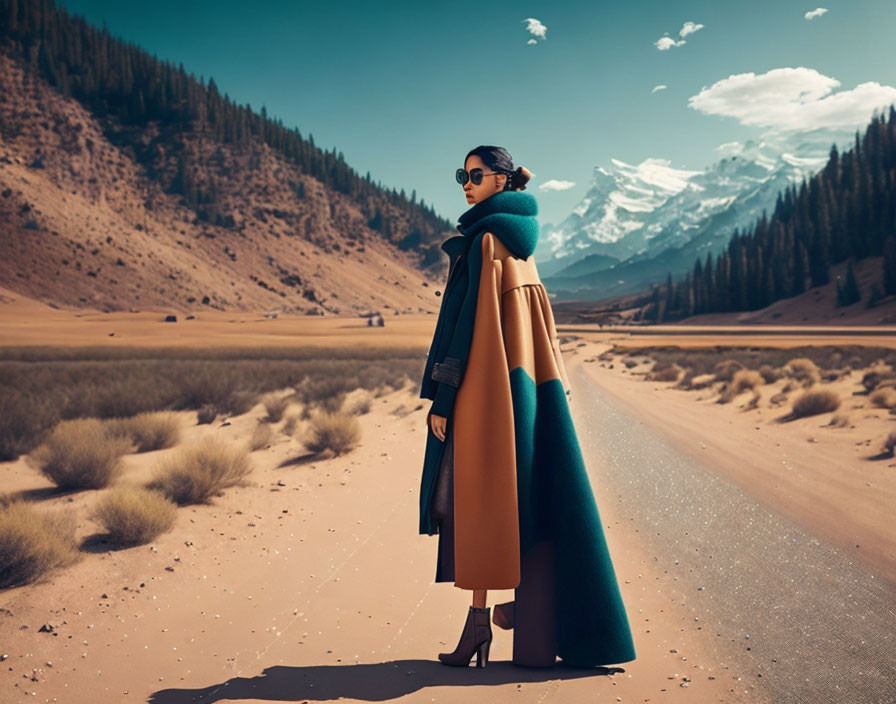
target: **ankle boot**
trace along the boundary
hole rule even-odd
[[[514,628],[514,610],[515,602],[511,601],[500,604],[495,604],[494,611],[493,622],[502,629],[508,630]]]
[[[477,657],[476,666],[484,668],[487,664],[489,649],[492,638],[492,632],[490,622],[490,607],[476,607],[470,606],[459,642],[455,650],[451,653],[439,653],[438,657],[443,664],[457,666],[467,666],[475,651]]]

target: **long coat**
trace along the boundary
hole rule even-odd
[[[432,344],[431,356],[453,349],[456,363],[449,358],[447,372],[438,360],[428,360],[429,378],[441,379],[437,387],[453,387],[453,403],[447,416],[454,449],[454,514],[455,586],[467,589],[517,589],[516,623],[525,625],[529,616],[520,603],[534,604],[528,584],[550,584],[550,618],[538,621],[554,632],[544,634],[552,661],[554,652],[570,665],[594,666],[635,660],[631,633],[567,401],[569,387],[548,295],[540,280],[530,247],[521,247],[509,232],[466,230],[466,243],[449,240],[443,250],[455,252],[443,306],[448,306],[452,283],[465,286],[467,295],[453,294],[470,305],[470,291],[474,291],[475,314],[469,345]],[[429,509],[445,443],[428,430],[421,487],[420,533],[435,534],[438,527]],[[436,412],[440,396],[425,384],[421,397],[436,396],[431,412]],[[465,254],[469,259],[467,280],[459,274],[460,260]],[[490,205],[497,207],[522,200],[508,197]],[[535,547],[549,560],[534,561]],[[462,370],[462,381],[456,387],[456,367]]]

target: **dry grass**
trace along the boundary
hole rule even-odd
[[[368,390],[359,388],[350,392],[345,396],[341,410],[348,415],[362,415],[369,412],[373,403],[372,395]]]
[[[126,418],[114,418],[106,421],[108,431],[111,435],[126,438],[132,442],[139,453],[174,447],[180,440],[180,420],[176,414],[168,412],[147,412]]]
[[[850,423],[850,419],[848,414],[844,413],[836,413],[832,415],[829,425],[833,427],[838,428],[848,427]]]
[[[882,448],[882,452],[887,453],[892,457],[896,451],[896,431],[890,431],[884,441]]]
[[[769,400],[770,406],[779,406],[787,402],[788,398],[788,392],[782,391],[773,395]]]
[[[861,383],[868,393],[884,385],[892,386],[896,381],[896,373],[888,366],[882,366],[868,371],[864,374]]]
[[[795,399],[792,406],[792,415],[797,418],[816,415],[836,410],[840,404],[840,398],[833,390],[808,390]]]
[[[882,408],[891,408],[896,407],[896,390],[892,387],[881,387],[873,391],[869,396],[869,400],[872,405]]]
[[[783,372],[783,367],[793,359],[809,359],[820,369],[836,369],[851,370],[896,365],[896,350],[883,347],[860,345],[804,345],[796,347],[758,346],[753,345],[735,346],[718,345],[700,346],[685,346],[660,344],[632,347],[616,343],[612,348],[602,353],[597,359],[611,360],[615,357],[640,359],[646,355],[657,361],[674,362],[683,367],[693,368],[695,376],[714,372],[721,358],[726,366],[719,368],[720,380],[729,381],[738,368],[758,369],[763,374],[770,374],[769,382],[776,380],[772,376]]]
[[[275,423],[280,421],[289,405],[291,399],[287,396],[282,396],[268,395],[262,400],[266,410],[266,415],[264,420],[269,423]]]
[[[710,387],[715,383],[716,379],[714,374],[711,373],[707,374],[703,374],[692,376],[686,388],[693,390],[701,390]]]
[[[286,418],[286,419],[281,427],[280,432],[288,436],[293,436],[296,430],[299,418],[298,414],[292,414]]]
[[[122,469],[121,456],[132,449],[131,441],[126,438],[110,435],[104,422],[93,417],[60,422],[53,430],[44,443],[34,450],[28,458],[28,462],[59,487],[70,489],[95,489],[107,486],[118,477]]]
[[[241,446],[231,445],[215,438],[209,438],[195,445],[182,449],[177,456],[166,458],[157,468],[146,488],[159,491],[173,501],[179,504],[207,503],[211,497],[219,493],[225,488],[242,483],[251,470],[251,464],[246,450]]]
[[[248,446],[250,452],[256,451],[270,445],[274,438],[274,432],[270,425],[266,422],[258,422],[255,427],[252,434],[249,439]]]
[[[799,383],[805,388],[821,382],[821,374],[819,368],[812,360],[804,357],[791,359],[785,366],[784,369],[785,374]]]
[[[663,382],[676,382],[683,370],[677,363],[665,363],[657,362],[645,376],[645,380]]]
[[[103,526],[113,542],[122,545],[139,545],[150,541],[170,529],[175,523],[177,505],[158,492],[141,487],[126,486],[113,488],[103,493],[95,503],[93,511],[89,517]]]
[[[17,346],[0,348],[0,461],[11,460],[36,448],[60,420],[91,417],[100,418],[129,417],[152,411],[202,410],[199,423],[211,422],[216,415],[240,415],[253,408],[259,395],[299,385],[306,397],[328,399],[334,389],[375,388],[395,385],[406,379],[418,379],[422,371],[421,350],[412,348],[310,347],[260,348],[256,347],[182,348]],[[332,410],[338,409],[337,401],[331,399]]]
[[[341,413],[320,412],[312,418],[304,444],[312,452],[322,452],[329,449],[334,455],[341,455],[355,446],[360,439],[361,432],[359,423],[356,417]]]
[[[49,512],[36,509],[32,504],[19,499],[0,505],[0,589],[26,584],[36,580],[53,568],[68,565],[78,560],[80,556],[74,533],[75,522],[71,510]]]
[[[759,371],[747,369],[739,369],[734,372],[731,380],[724,387],[717,402],[722,403],[729,403],[738,395],[748,390],[754,390],[753,401],[753,407],[758,403],[759,395],[756,389],[765,383],[763,376]]]
[[[759,368],[759,372],[762,376],[766,384],[767,383],[773,383],[779,379],[785,374],[782,368],[774,367],[768,364],[762,364]]]
[[[217,408],[212,404],[204,404],[197,412],[197,425],[210,424],[217,418],[218,412]]]
[[[745,365],[741,362],[735,359],[727,359],[714,364],[713,371],[716,381],[730,382],[737,371],[745,368]]]

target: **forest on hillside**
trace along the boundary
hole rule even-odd
[[[765,212],[747,231],[735,230],[726,249],[713,257],[711,253],[695,261],[693,268],[676,282],[669,273],[665,284],[655,284],[641,318],[653,321],[675,320],[703,313],[751,311],[830,282],[830,266],[848,260],[845,280],[838,283],[838,305],[850,305],[864,298],[870,307],[884,297],[896,293],[896,108],[891,104],[887,116],[875,113],[862,136],[857,130],[854,146],[841,155],[833,144],[826,166],[815,175],[780,192],[770,218]],[[852,263],[875,255],[884,257],[880,280],[867,291],[860,291]]]
[[[323,150],[316,145],[310,132],[305,139],[297,127],[289,128],[280,119],[269,116],[263,106],[258,113],[248,104],[240,105],[220,91],[213,78],[197,78],[179,65],[157,59],[142,48],[112,36],[105,27],[99,29],[49,0],[0,0],[0,48],[24,64],[32,75],[42,76],[63,95],[77,100],[99,118],[133,126],[157,125],[173,144],[182,144],[184,134],[198,134],[246,152],[255,139],[265,144],[330,189],[344,194],[357,203],[371,228],[404,250],[421,250],[425,267],[443,258],[438,246],[452,226],[412,191],[411,196],[373,181],[369,172],[363,178],[345,162],[342,152]],[[188,206],[217,225],[228,226],[232,220],[208,207],[217,198],[215,184],[202,177],[203,166],[181,151],[175,175],[165,189],[182,195]],[[136,139],[132,145],[145,166],[151,166],[151,157]],[[305,197],[301,185],[296,183],[296,198]]]

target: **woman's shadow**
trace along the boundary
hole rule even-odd
[[[561,662],[550,668],[532,668],[517,666],[508,661],[490,661],[486,668],[448,666],[429,660],[396,660],[373,664],[301,666],[274,666],[267,668],[258,677],[237,677],[200,689],[182,689],[172,688],[156,691],[146,700],[151,704],[208,704],[222,700],[320,701],[337,700],[341,698],[371,701],[389,701],[426,687],[445,686],[472,686],[526,683],[609,675],[626,671],[619,667],[576,668],[564,666]]]

